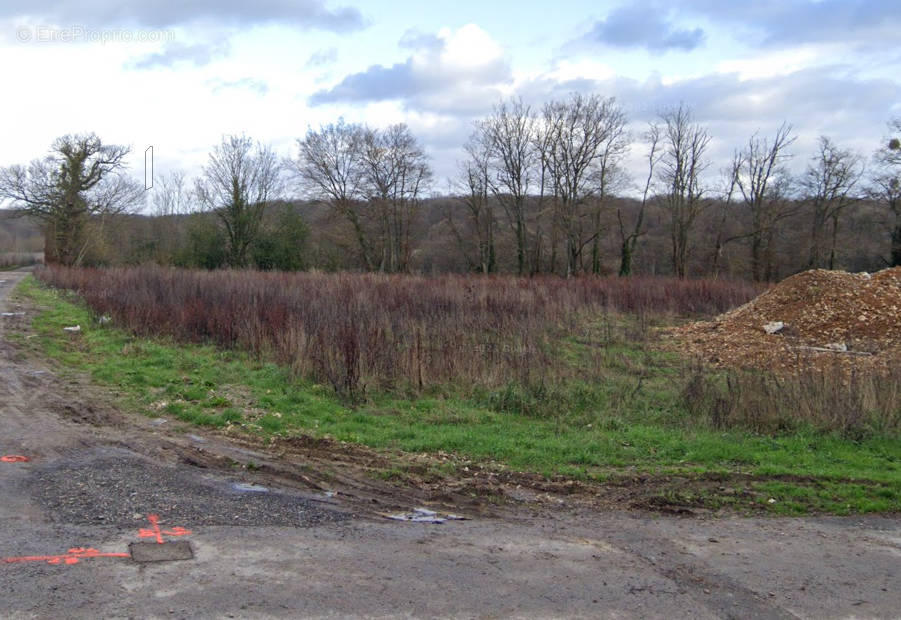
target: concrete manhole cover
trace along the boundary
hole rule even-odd
[[[193,551],[189,541],[177,541],[164,543],[148,542],[135,542],[128,545],[133,561],[142,563],[185,560],[193,559]]]

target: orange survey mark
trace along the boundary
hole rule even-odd
[[[159,519],[158,515],[152,514],[148,516],[148,520],[151,524],[152,528],[141,528],[139,531],[139,537],[144,538],[150,537],[155,538],[157,543],[161,544],[164,542],[163,535],[172,536],[183,536],[192,534],[189,530],[181,527],[175,527],[170,530],[161,530],[158,523]]]
[[[92,548],[85,548],[77,547],[69,549],[66,554],[57,555],[35,556],[27,556],[6,558],[2,559],[4,563],[35,562],[45,562],[52,565],[63,564],[69,565],[76,564],[83,559],[102,557],[130,557],[129,553],[104,553]]]
[[[28,462],[30,460],[28,457],[20,455],[5,455],[0,457],[0,461],[8,463],[24,462]]]
[[[101,552],[94,548],[76,547],[68,550],[65,554],[53,555],[12,557],[3,558],[2,562],[7,564],[31,562],[45,562],[52,565],[71,565],[79,563],[82,559],[99,558],[128,558],[132,557],[130,553],[113,553]],[[159,526],[159,515],[152,514],[147,516],[152,528],[140,528],[138,536],[142,538],[152,537],[160,544],[164,543],[163,536],[183,536],[191,534],[191,531],[181,527],[176,527],[163,531]]]

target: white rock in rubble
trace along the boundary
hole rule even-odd
[[[763,328],[766,333],[771,335],[778,332],[784,328],[784,323],[781,321],[773,321],[775,322],[770,322],[763,325]]]
[[[834,351],[845,352],[847,351],[847,345],[843,343],[827,343],[824,348]]]

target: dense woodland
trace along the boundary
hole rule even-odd
[[[869,154],[851,152],[823,136],[803,175],[790,175],[786,166],[794,139],[790,125],[749,137],[729,162],[711,162],[706,153],[711,136],[684,105],[664,112],[639,135],[629,132],[626,117],[613,98],[575,95],[535,110],[516,100],[499,104],[488,117],[476,123],[457,177],[450,180],[454,194],[435,197],[428,155],[406,125],[377,129],[340,122],[308,131],[287,161],[245,136],[227,136],[211,152],[208,164],[196,180],[177,173],[163,177],[149,194],[132,182],[121,162],[128,149],[104,144],[95,135],[60,137],[46,159],[0,170],[0,194],[9,210],[0,219],[0,252],[31,252],[43,243],[49,262],[92,265],[156,263],[189,267],[376,271],[396,273],[470,273],[712,276],[770,282],[813,266],[871,272],[901,262],[901,148],[901,118],[889,123],[889,136]],[[621,164],[628,149],[645,155],[645,178],[626,178]]]

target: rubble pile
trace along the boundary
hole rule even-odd
[[[718,366],[759,368],[778,371],[790,371],[813,367],[841,365],[849,367],[887,368],[901,358],[901,266],[873,274],[820,270],[811,270],[791,276],[744,305],[708,321],[694,323],[672,330],[673,345],[681,351]]]

